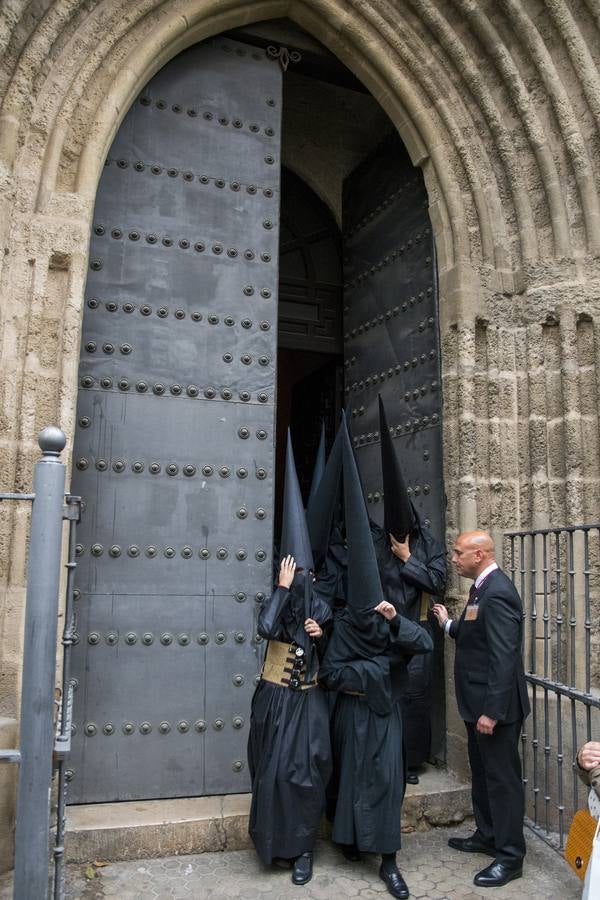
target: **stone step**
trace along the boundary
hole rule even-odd
[[[67,861],[75,863],[87,863],[95,860],[118,861],[206,852],[244,849],[252,846],[248,834],[249,794],[123,802],[68,806],[65,844]],[[432,827],[460,822],[471,815],[470,786],[460,782],[453,773],[428,766],[417,785],[408,785],[402,812],[402,827],[404,832],[425,831]]]

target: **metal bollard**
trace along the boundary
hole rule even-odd
[[[49,847],[50,795],[52,776],[52,755],[54,744],[54,696],[56,669],[57,635],[65,474],[65,466],[59,457],[66,444],[66,437],[60,429],[51,426],[41,431],[38,440],[43,456],[34,470],[34,493],[28,558],[20,732],[21,763],[18,782],[15,846],[14,900],[46,900],[49,886]]]

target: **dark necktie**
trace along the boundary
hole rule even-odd
[[[475,597],[477,590],[475,582],[471,585],[469,592],[468,601],[469,605],[470,604],[472,603]]]

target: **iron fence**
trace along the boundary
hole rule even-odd
[[[523,779],[526,793],[526,820],[533,830],[554,846],[562,850],[573,813],[586,804],[587,792],[577,776],[576,752],[585,741],[600,739],[600,523],[505,533],[504,559],[508,560],[512,578],[523,600],[525,621],[523,655],[531,703],[531,716],[525,721],[522,736]]]
[[[70,649],[73,642],[73,587],[75,566],[76,526],[80,516],[80,498],[64,494],[65,466],[59,458],[67,440],[59,428],[49,427],[40,432],[39,442],[43,455],[35,467],[32,494],[0,493],[0,501],[31,501],[32,509],[28,555],[19,748],[0,751],[0,762],[19,765],[17,792],[13,900],[41,900],[52,894],[54,900],[61,900],[63,894],[65,805],[66,797],[66,761],[70,750],[72,697],[70,674]],[[63,634],[62,687],[56,695],[57,666],[56,651],[63,531],[64,520],[69,522],[67,581]],[[52,787],[55,774],[58,788],[53,846],[54,872],[50,871],[49,853],[52,836]]]

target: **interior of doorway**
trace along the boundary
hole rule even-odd
[[[275,537],[280,533],[287,431],[290,427],[299,481],[303,496],[307,502],[323,423],[325,427],[326,444],[327,452],[331,446],[339,418],[342,400],[341,379],[341,361],[337,355],[324,354],[303,350],[280,348],[278,355],[278,387],[276,456],[277,460],[275,525]]]
[[[322,425],[325,429],[327,447],[331,447],[342,404],[343,361],[342,354],[342,277],[341,236],[334,217],[314,191],[300,178],[285,168],[282,173],[280,231],[277,396],[275,540],[280,531],[287,432],[291,432],[299,480],[305,501],[308,496]]]

